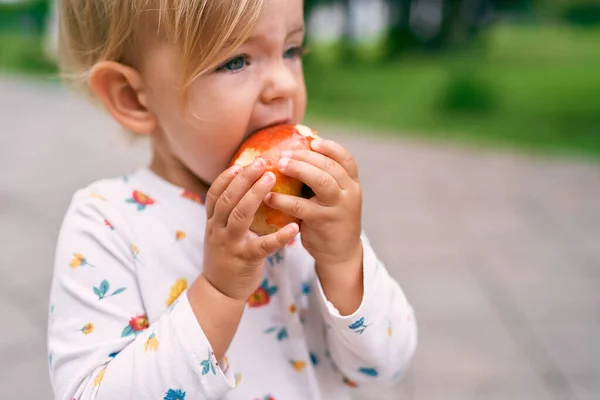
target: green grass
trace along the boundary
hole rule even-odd
[[[43,40],[37,35],[20,35],[4,32],[0,32],[0,69],[8,72],[28,75],[33,76],[56,77],[57,73],[56,65],[52,61],[47,59],[43,50]]]
[[[439,57],[414,57],[387,64],[366,63],[355,64],[332,60],[336,56],[331,47],[315,48],[313,58],[327,60],[321,63],[307,62],[306,72],[309,95],[309,118],[314,121],[336,122],[437,139],[461,140],[476,144],[510,146],[526,151],[582,155],[600,159],[600,41],[600,30],[581,30],[553,27],[498,27],[483,38],[476,51],[456,53]]]

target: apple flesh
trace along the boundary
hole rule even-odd
[[[317,132],[304,125],[282,124],[263,129],[254,133],[243,142],[232,158],[229,166],[238,165],[244,167],[250,164],[259,156],[266,161],[266,170],[272,172],[276,178],[276,182],[271,191],[300,197],[309,198],[313,196],[312,191],[300,180],[282,174],[277,167],[283,150],[310,149],[310,143],[318,137]],[[266,235],[274,232],[293,222],[299,223],[299,219],[269,207],[263,201],[254,217],[250,230],[259,235]]]

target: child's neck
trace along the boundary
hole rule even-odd
[[[170,162],[164,159],[155,153],[149,166],[150,170],[163,179],[164,179],[172,184],[199,195],[204,198],[209,188],[209,184],[203,181],[193,174],[189,169],[179,162]]]

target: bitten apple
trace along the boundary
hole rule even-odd
[[[318,137],[317,132],[304,125],[282,124],[269,127],[255,132],[244,141],[233,156],[230,165],[238,165],[244,167],[253,162],[255,158],[260,157],[266,161],[266,169],[274,174],[276,178],[276,183],[271,191],[281,193],[308,198],[312,197],[312,191],[300,180],[282,174],[277,167],[283,150],[310,149],[310,143]],[[292,222],[300,223],[298,219],[282,212],[268,207],[263,201],[254,217],[250,230],[259,235],[264,235],[272,233]]]

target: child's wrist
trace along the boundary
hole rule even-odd
[[[246,300],[236,298],[229,295],[224,291],[220,289],[215,285],[202,273],[197,279],[198,288],[207,294],[210,294],[210,297],[216,301],[223,302],[233,307],[237,306],[245,307]]]
[[[361,243],[350,256],[344,259],[336,260],[325,260],[318,258],[315,259],[315,265],[317,273],[322,280],[332,281],[341,283],[346,281],[350,282],[354,282],[354,278],[360,269],[362,272],[363,262],[363,249]]]
[[[317,262],[316,267],[316,272],[326,297],[342,315],[351,315],[357,310],[361,303],[364,294],[362,252],[362,247],[359,252],[350,259],[340,264],[328,264],[324,265]]]
[[[214,352],[216,359],[220,362],[223,358],[231,342],[239,324],[245,308],[245,302],[228,297],[221,292],[210,283],[202,273],[192,285],[188,291],[188,299],[193,312],[199,324],[207,338]]]

